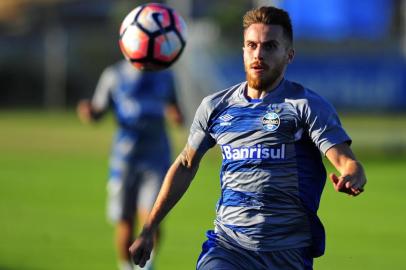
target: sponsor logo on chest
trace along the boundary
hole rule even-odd
[[[239,147],[235,148],[229,145],[221,145],[223,159],[226,160],[280,160],[285,159],[285,150],[286,146],[283,144],[271,147],[266,147],[259,144],[258,145],[247,147]]]

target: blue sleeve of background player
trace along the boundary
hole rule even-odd
[[[113,92],[117,85],[117,77],[116,72],[113,67],[108,67],[103,71],[97,84],[96,89],[91,102],[92,102],[92,106],[98,110],[103,112],[107,110],[109,106],[110,102],[111,94]]]

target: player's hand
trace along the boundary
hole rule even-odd
[[[329,176],[333,184],[334,188],[337,192],[342,192],[348,194],[352,196],[357,196],[363,192],[364,190],[364,185],[366,184],[366,180],[365,176],[363,172],[361,172],[355,175],[351,175],[347,174],[347,175],[338,176],[332,172]]]
[[[151,231],[144,229],[140,235],[134,242],[130,247],[129,250],[131,256],[133,260],[134,264],[141,266],[139,267],[144,267],[146,263],[150,258],[151,253],[153,248],[153,238],[154,240],[153,234]]]
[[[78,104],[76,110],[77,108],[77,114],[80,120],[84,123],[89,123],[91,120],[91,105],[89,100],[80,100]]]

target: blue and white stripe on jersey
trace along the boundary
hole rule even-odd
[[[147,118],[159,118],[163,119],[165,106],[169,103],[174,103],[176,99],[173,74],[167,70],[156,72],[142,72],[137,70],[127,61],[123,60],[112,67],[107,68],[103,73],[96,89],[92,102],[93,106],[99,110],[107,110],[108,106],[112,105],[118,122],[121,126],[132,129],[136,129],[138,121]]]
[[[100,111],[106,111],[111,106],[119,126],[114,142],[111,160],[110,179],[115,180],[124,178],[127,173],[128,167],[140,166],[162,170],[166,170],[169,166],[171,156],[169,144],[169,140],[166,133],[165,126],[164,112],[167,104],[176,104],[176,97],[173,73],[168,70],[156,72],[143,72],[136,70],[127,60],[122,60],[113,66],[106,68],[101,77],[92,100],[93,107]]]
[[[351,141],[342,128],[336,112],[328,102],[310,90],[284,79],[280,85],[269,93],[261,100],[250,101],[245,95],[247,83],[242,83],[207,97],[203,100],[196,113],[190,132],[188,144],[202,154],[217,143],[221,148],[223,160],[220,177],[221,195],[217,206],[216,227],[217,239],[241,246],[250,250],[269,251],[312,246],[314,256],[320,256],[324,250],[324,230],[316,214],[326,175],[321,159],[320,150],[323,154],[333,145]]]

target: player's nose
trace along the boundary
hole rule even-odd
[[[253,53],[253,56],[255,60],[261,60],[263,59],[264,51],[263,47],[260,45],[258,46],[257,46]]]

